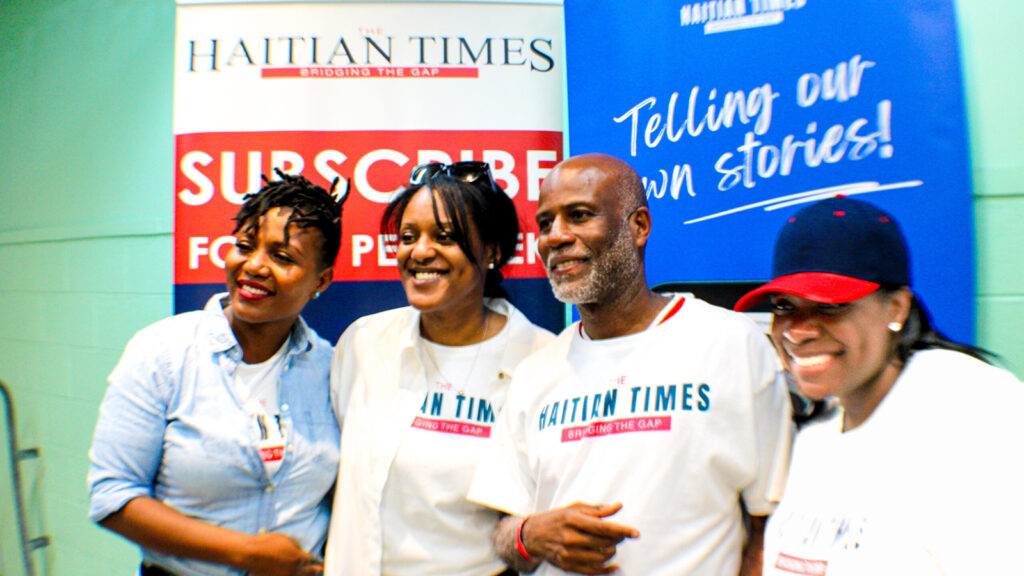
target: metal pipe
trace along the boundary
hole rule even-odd
[[[6,384],[0,379],[0,393],[3,397],[6,411],[6,418],[8,430],[8,443],[11,456],[11,472],[17,523],[26,576],[36,576],[31,554],[35,550],[49,545],[50,541],[49,537],[45,535],[33,539],[29,538],[26,524],[24,503],[22,493],[22,483],[20,469],[20,461],[39,457],[39,450],[35,448],[25,449],[18,449],[15,414],[12,397]]]

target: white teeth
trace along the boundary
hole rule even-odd
[[[582,261],[574,258],[574,260],[564,261],[557,264],[553,266],[553,270],[560,270],[571,266]]]
[[[269,291],[250,285],[247,285],[243,288],[248,292],[255,295],[268,295]]]
[[[803,357],[799,357],[790,355],[791,360],[798,366],[803,368],[810,367],[814,367],[822,365],[829,361],[831,355],[823,354],[824,355],[819,355]]]
[[[426,280],[440,278],[441,274],[437,272],[432,272],[421,271],[413,273],[416,280]]]

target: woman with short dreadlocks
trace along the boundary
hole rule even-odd
[[[332,348],[301,319],[300,311],[330,285],[341,236],[341,200],[300,176],[277,173],[281,179],[267,183],[259,192],[247,196],[235,219],[235,244],[225,259],[227,292],[212,297],[202,311],[186,312],[148,326],[133,337],[110,377],[90,453],[90,518],[143,547],[142,576],[318,574],[330,511],[325,497],[335,481],[339,454],[339,430],[329,403],[329,376]]]

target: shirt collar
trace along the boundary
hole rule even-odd
[[[215,352],[224,352],[238,347],[238,342],[231,328],[224,310],[229,294],[226,292],[216,294],[209,299],[203,310],[204,317],[205,334],[213,348]],[[314,345],[310,335],[311,330],[300,315],[291,328],[291,335],[288,354],[292,355],[311,351]]]
[[[405,324],[402,328],[398,344],[401,355],[412,354],[412,358],[418,358],[417,352],[423,341],[419,328],[421,313],[410,306],[410,313],[406,318]],[[506,316],[508,324],[503,330],[508,330],[513,339],[517,331],[521,330],[524,322],[529,322],[507,300],[499,298],[485,298],[484,303],[490,309]],[[507,348],[501,362],[500,368],[507,373],[511,373],[517,363],[514,359],[520,358],[520,355]]]

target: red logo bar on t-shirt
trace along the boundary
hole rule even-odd
[[[284,453],[284,445],[279,445],[277,446],[273,446],[260,448],[259,451],[264,462],[274,462],[282,460]]]
[[[657,417],[643,417],[622,419],[598,422],[594,422],[585,426],[572,427],[563,429],[562,433],[561,442],[567,442],[578,441],[586,438],[633,432],[660,431],[671,430],[671,416],[659,416]]]
[[[804,576],[825,576],[827,572],[827,561],[821,560],[813,560],[800,558],[780,553],[775,564],[776,569]]]
[[[437,432],[464,435],[482,438],[489,438],[491,433],[491,427],[487,425],[482,425],[466,422],[430,419],[421,417],[416,417],[411,427]]]

